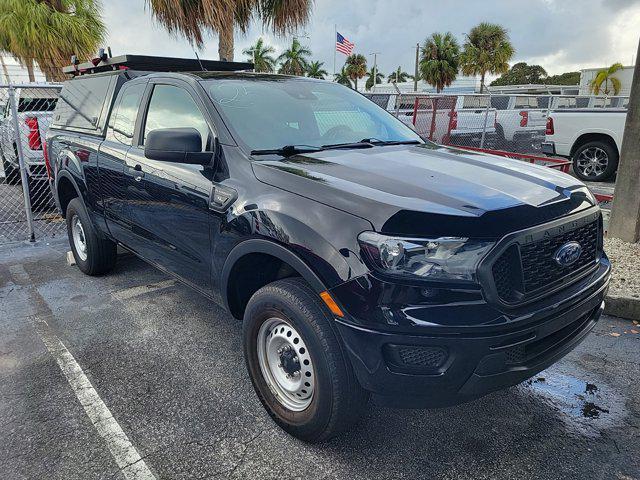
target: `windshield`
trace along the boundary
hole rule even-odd
[[[309,81],[284,77],[266,77],[264,78],[222,79],[206,81],[205,86],[214,103],[237,140],[253,151],[259,150],[276,149],[289,145],[298,145],[308,147],[319,147],[336,144],[361,142],[366,139],[372,139],[378,142],[422,141],[419,136],[384,110],[361,95],[348,88],[334,83],[322,81]]]

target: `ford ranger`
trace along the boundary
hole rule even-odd
[[[79,270],[89,275],[105,274],[114,267],[118,244],[222,305],[242,323],[245,361],[255,392],[272,418],[289,433],[308,442],[324,441],[349,427],[366,409],[370,395],[392,406],[428,408],[458,404],[519,383],[561,359],[587,336],[601,315],[611,267],[603,249],[602,215],[591,192],[575,178],[547,168],[428,143],[391,114],[351,89],[323,80],[246,72],[250,65],[202,61],[205,70],[187,60],[124,56],[66,68],[75,77],[64,84],[47,138],[50,184],[67,224],[70,245]]]

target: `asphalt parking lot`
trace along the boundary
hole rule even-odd
[[[483,479],[640,479],[640,336],[630,322],[603,317],[596,329],[576,351],[532,381],[466,405],[433,411],[385,409],[372,403],[369,413],[353,431],[326,444],[308,446],[278,430],[263,410],[250,385],[242,357],[240,324],[216,305],[131,256],[121,258],[114,274],[98,278],[87,277],[65,263],[66,242],[0,248],[0,479],[250,478]]]

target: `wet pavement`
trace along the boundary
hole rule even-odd
[[[618,319],[604,316],[586,341],[559,363],[525,383],[465,405],[439,410],[394,410],[372,404],[367,415],[352,431],[323,445],[307,445],[289,437],[273,424],[256,398],[246,374],[241,349],[241,325],[214,304],[131,256],[122,258],[112,275],[89,279],[64,261],[65,243],[0,249],[0,479],[197,478],[412,479],[640,479],[640,340],[639,327]],[[100,411],[88,409],[74,376],[82,371],[112,417],[139,456],[136,462],[149,468],[135,474],[116,460],[119,454],[93,421]],[[59,365],[61,349],[50,344],[58,338],[80,369],[62,371]]]

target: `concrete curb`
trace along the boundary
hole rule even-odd
[[[604,313],[608,315],[616,316],[624,319],[640,321],[640,298],[624,297],[623,296],[607,295],[605,298],[605,306]]]

